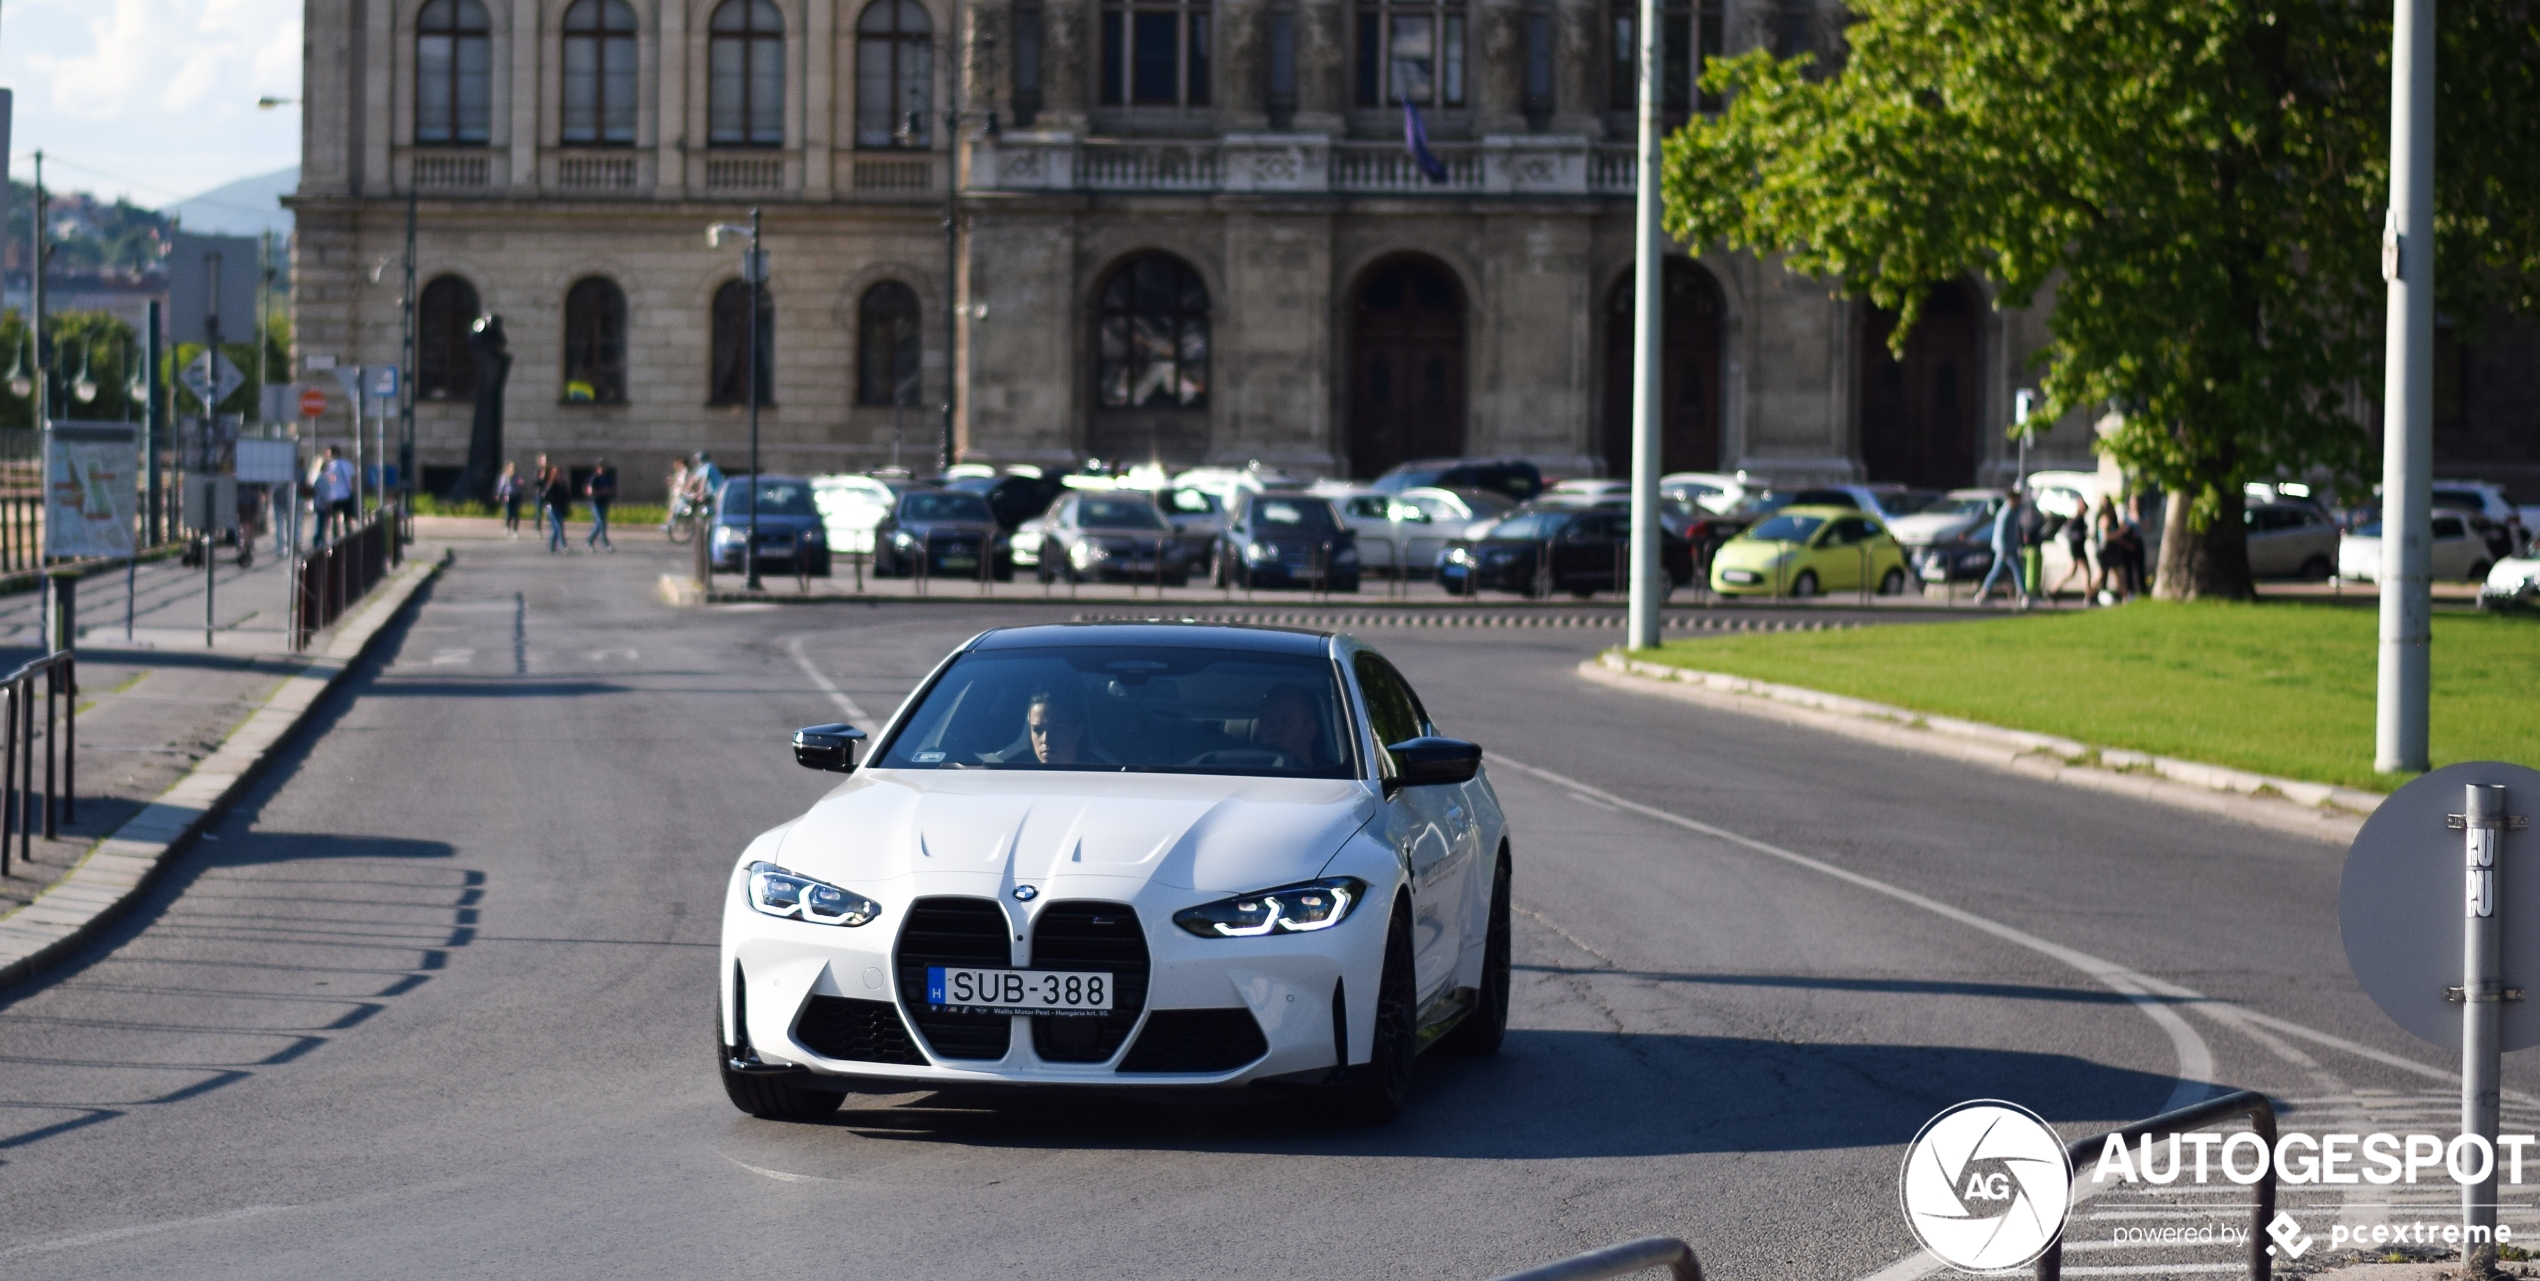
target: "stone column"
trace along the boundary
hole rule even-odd
[[[1042,105],[1032,129],[1081,135],[1087,131],[1088,113],[1096,94],[1095,77],[1098,71],[1099,0],[1040,0],[1042,16]]]
[[[1526,0],[1480,0],[1470,7],[1466,76],[1475,137],[1525,132],[1527,125],[1524,115],[1524,83],[1528,53]]]
[[[840,5],[833,0],[812,0],[807,7],[801,60],[799,122],[796,132],[801,152],[802,192],[809,199],[827,199],[835,189],[833,146],[838,110],[838,45],[836,21]]]
[[[687,102],[689,97],[688,44],[684,5],[668,0],[658,5],[660,15],[657,44],[657,189],[666,196],[685,192],[688,180],[685,159],[689,138]]]
[[[397,179],[392,172],[392,148],[408,145],[412,138],[412,93],[409,87],[401,106],[394,95],[401,82],[394,69],[402,62],[411,68],[412,46],[410,30],[395,23],[392,5],[384,2],[368,5],[362,41],[363,71],[358,80],[364,98],[356,107],[371,126],[362,131],[360,157],[353,183],[356,195],[380,195],[403,190],[404,179]],[[400,34],[404,34],[405,57],[399,58]]]
[[[1268,126],[1266,103],[1269,48],[1268,14],[1261,0],[1218,0],[1216,11],[1214,90],[1215,113],[1221,130],[1236,132],[1258,131]]]
[[[539,185],[540,108],[543,100],[540,72],[544,63],[537,0],[512,0],[508,36],[510,43],[507,112],[508,138],[499,140],[509,152],[509,187],[518,192],[534,191]]]
[[[1306,474],[1335,474],[1340,470],[1333,416],[1332,260],[1333,224],[1330,215],[1235,212],[1225,219],[1224,297],[1212,307],[1212,435],[1209,462],[1240,466],[1252,458]]]
[[[1296,7],[1297,21],[1298,105],[1292,127],[1298,132],[1344,135],[1352,90],[1350,82],[1350,27],[1352,8],[1346,0],[1299,0]]]
[[[1611,57],[1610,0],[1552,0],[1555,35],[1554,70],[1554,108],[1549,131],[1601,138],[1606,83],[1602,75],[1603,60]]]

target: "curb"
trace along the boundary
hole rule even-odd
[[[1610,687],[1663,695],[1722,709],[1819,729],[1890,746],[1987,765],[2046,780],[2162,803],[2341,844],[2351,844],[2383,795],[2114,748],[2095,748],[2075,740],[1940,716],[1799,687],[1644,662],[1609,651],[1578,665],[1581,677]]]
[[[673,607],[693,607],[704,603],[705,594],[688,575],[665,573],[658,578],[657,590],[664,603]]]
[[[313,709],[365,657],[377,636],[402,613],[411,596],[450,562],[449,551],[430,561],[413,561],[386,580],[366,605],[340,626],[326,645],[193,769],[111,835],[99,841],[71,872],[15,913],[0,918],[0,990],[47,969],[86,942],[141,894],[170,860],[254,778],[272,751],[290,737]]]

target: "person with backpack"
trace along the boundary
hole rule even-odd
[[[583,487],[583,494],[589,500],[592,510],[592,525],[586,540],[586,548],[595,551],[604,546],[613,553],[614,547],[608,533],[607,522],[609,510],[617,494],[617,478],[614,470],[605,458],[599,458]]]

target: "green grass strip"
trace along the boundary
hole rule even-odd
[[[2136,602],[2120,608],[2046,612],[1959,622],[1881,626],[1844,631],[1750,634],[1676,641],[1635,657],[1874,700],[1911,709],[2297,779],[2388,791],[2406,779],[2372,769],[2376,708],[2377,617],[2371,609],[2297,603],[2187,604]],[[2540,617],[2439,614],[2433,619],[2431,745],[2434,765],[2484,758],[2540,766]]]

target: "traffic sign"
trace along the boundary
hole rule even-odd
[[[398,367],[393,365],[369,366],[365,372],[365,381],[369,395],[378,399],[394,399],[398,393]]]
[[[208,407],[224,400],[245,382],[245,376],[219,352],[207,350],[179,373],[179,381]]]
[[[2352,971],[2365,992],[2403,1029],[2438,1046],[2457,1049],[2462,1038],[2465,928],[2464,833],[2451,819],[2464,811],[2465,784],[2504,786],[2508,813],[2527,816],[2540,808],[2540,770],[2501,762],[2470,762],[2443,767],[2412,781],[2385,800],[2363,826],[2346,859],[2340,893],[2340,924]],[[2508,991],[2540,988],[2540,832],[2524,826],[2499,831],[2489,908],[2503,926],[2502,979]],[[2501,1046],[2506,1051],[2540,1045],[2540,1000],[2509,998],[2501,1004]]]
[[[301,391],[298,402],[300,416],[312,418],[322,416],[326,411],[328,403],[326,395],[321,388],[311,387]]]

